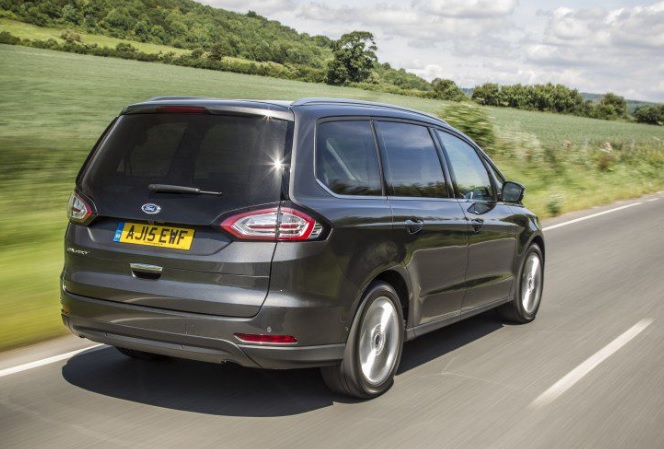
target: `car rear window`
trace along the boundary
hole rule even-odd
[[[290,150],[292,127],[290,122],[272,118],[244,116],[197,114],[136,114],[121,116],[88,165],[81,180],[83,190],[105,194],[116,192],[121,193],[136,189],[147,190],[149,184],[166,184],[195,187],[205,190],[222,192],[225,199],[234,199],[233,203],[259,204],[278,200],[281,192],[281,171],[285,156]]]

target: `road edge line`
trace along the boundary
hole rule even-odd
[[[24,371],[65,360],[70,358],[82,352],[89,351],[94,351],[102,349],[107,346],[103,344],[97,344],[92,346],[62,354],[35,361],[12,367],[0,370],[0,378]]]
[[[565,222],[545,227],[541,230],[546,231],[562,227],[579,222],[604,215],[614,212],[622,210],[635,206],[643,204],[643,201],[638,201],[640,202],[633,203],[615,208],[593,214],[575,219]]]

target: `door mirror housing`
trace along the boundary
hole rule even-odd
[[[511,181],[507,181],[502,185],[501,197],[504,202],[513,203],[520,203],[525,195],[525,186],[519,183]]]

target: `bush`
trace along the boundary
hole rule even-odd
[[[72,44],[73,43],[80,43],[82,40],[81,35],[71,30],[66,30],[62,32],[60,37],[68,43]]]
[[[47,39],[49,40],[37,40],[29,41],[31,45],[32,46],[36,48],[59,50],[61,49],[58,43],[55,39],[51,38]]]
[[[614,158],[611,154],[605,153],[601,153],[597,159],[596,164],[599,171],[604,172],[610,171],[615,162]]]
[[[548,200],[546,204],[546,208],[548,212],[551,216],[556,216],[561,214],[563,206],[563,197],[559,195],[551,195]]]
[[[487,113],[481,108],[470,103],[458,103],[446,106],[438,116],[454,127],[458,129],[467,135],[472,139],[481,147],[488,152],[494,149],[496,141],[496,137],[494,127]]]
[[[8,32],[4,31],[0,33],[0,43],[4,44],[15,45],[16,45],[20,44],[21,40],[21,39],[15,36]]]

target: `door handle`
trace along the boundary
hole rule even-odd
[[[409,234],[416,234],[420,232],[423,228],[424,223],[423,220],[417,220],[419,219],[414,220],[408,219],[406,220],[405,221],[405,226],[408,233]]]
[[[474,233],[479,233],[483,227],[484,225],[484,220],[482,219],[476,218],[471,220],[471,225],[473,229]]]

